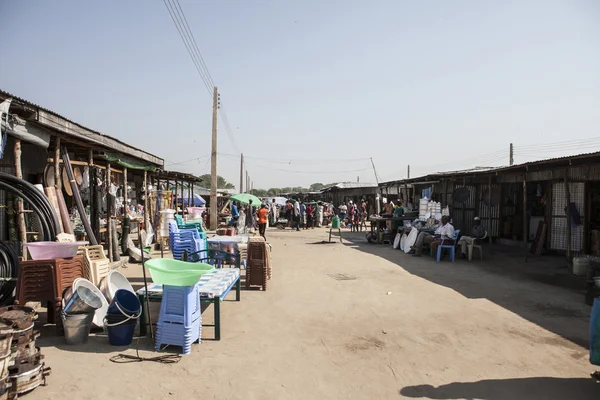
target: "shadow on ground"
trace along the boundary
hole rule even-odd
[[[584,303],[584,279],[569,274],[564,258],[549,256],[534,257],[525,263],[523,249],[484,244],[484,260],[475,260],[471,262],[457,258],[456,263],[451,263],[447,258],[438,263],[430,257],[415,258],[389,245],[378,245],[367,243],[364,234],[352,234],[348,232],[343,235],[345,245],[364,252],[383,258],[400,266],[408,272],[437,284],[450,288],[471,299],[487,299],[508,310],[587,349],[589,342],[589,316],[591,308]]]
[[[515,400],[558,400],[569,399],[588,400],[597,399],[600,395],[600,386],[592,378],[567,378],[536,377],[532,378],[485,380],[474,382],[457,382],[436,387],[429,385],[408,386],[399,391],[399,395],[409,398],[450,399]]]

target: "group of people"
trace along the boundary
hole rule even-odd
[[[266,229],[271,211],[267,205],[263,203],[258,208],[254,206],[252,200],[250,200],[248,205],[242,207],[239,202],[231,202],[231,219],[229,225],[237,229],[240,229],[239,221],[242,214],[244,217],[244,225],[249,229],[254,229],[258,226],[259,235],[266,239]]]
[[[449,216],[442,216],[441,221],[433,235],[427,232],[420,232],[412,249],[414,252],[413,256],[417,257],[421,257],[423,248],[429,245],[434,254],[437,253],[438,247],[443,244],[446,245],[460,245],[462,258],[467,258],[467,247],[474,244],[477,239],[481,239],[485,237],[487,233],[482,225],[479,217],[475,217],[473,226],[470,236],[466,235],[461,236],[457,241],[454,227],[452,224]]]
[[[318,228],[323,224],[324,208],[323,203],[305,203],[301,201],[297,201],[287,200],[285,206],[285,216],[290,227],[299,232],[301,228],[306,229],[314,229],[316,225]]]
[[[347,219],[347,224],[352,230],[357,232],[363,228],[367,229],[366,222],[368,218],[367,207],[367,202],[363,199],[359,204],[355,204],[352,200],[348,201],[348,204],[341,204],[338,208],[338,216],[342,222]]]

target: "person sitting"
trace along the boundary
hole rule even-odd
[[[454,236],[455,230],[450,222],[450,218],[447,216],[443,216],[440,224],[433,235],[427,232],[420,232],[413,247],[415,253],[412,255],[419,258],[422,254],[423,246],[429,244],[433,252],[436,253],[438,248],[442,243],[450,245],[450,244],[454,244]]]
[[[467,247],[474,244],[474,242],[478,239],[484,238],[487,234],[487,233],[481,224],[481,221],[479,217],[474,217],[474,225],[471,232],[471,236],[461,236],[460,240],[456,243],[462,246],[461,247],[462,258],[465,259],[467,258]]]

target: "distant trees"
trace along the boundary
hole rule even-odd
[[[233,189],[236,187],[231,183],[227,182],[226,179],[221,176],[217,176],[217,188],[220,189]],[[199,177],[201,181],[201,185],[207,188],[210,188],[211,182],[211,176],[210,174],[206,174]]]
[[[316,192],[335,184],[312,183],[308,188],[302,187],[293,187],[271,188],[267,189],[269,190],[259,189],[254,189],[249,192],[259,197],[275,197],[280,195],[284,193],[295,193]]]

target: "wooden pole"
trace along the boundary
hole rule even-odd
[[[124,217],[126,218],[128,214],[128,206],[129,208],[128,201],[128,169],[125,167],[123,170],[123,177],[124,181],[123,186],[123,204],[124,208],[123,213],[124,211]]]
[[[488,237],[489,243],[491,246],[492,242],[493,218],[492,217],[492,175],[490,174],[488,178],[489,203],[489,226],[490,232],[488,232]]]
[[[566,197],[566,208],[567,230],[567,244],[566,242],[567,256],[569,266],[571,269],[572,251],[572,236],[571,215],[570,206],[571,200],[570,193],[569,174],[570,170],[568,167],[565,171],[565,176],[564,180]]]
[[[20,196],[16,199],[17,203],[17,217],[19,229],[19,237],[22,245],[27,244],[27,237],[25,221],[24,214],[24,209],[23,200]],[[23,178],[21,162],[21,140],[15,140],[14,150],[15,164],[16,177],[21,179]],[[27,251],[23,247],[22,255],[24,260],[27,260]],[[55,238],[48,238],[45,240],[52,240]]]
[[[242,152],[241,156],[240,173],[240,180],[239,193],[243,193],[243,180],[244,162],[244,156]]]
[[[148,212],[149,196],[147,177],[147,172],[148,171],[144,170],[143,185],[144,183],[144,210],[143,214],[144,222],[144,227],[148,233],[148,218],[149,214]],[[143,252],[143,246],[144,245],[140,244],[140,248],[141,248]]]
[[[525,261],[529,260],[528,259],[527,233],[527,178],[527,174],[525,171],[523,178],[523,241],[525,256]]]
[[[211,188],[210,219],[210,229],[217,229],[217,223],[218,219],[217,210],[217,151],[218,148],[217,143],[217,118],[219,102],[218,97],[219,97],[217,88],[215,85],[213,95],[213,104],[212,127],[212,139],[211,162]]]
[[[178,201],[178,181],[179,180],[175,179],[175,183],[174,198],[174,206],[175,214],[177,214],[178,209],[177,205]]]
[[[62,183],[60,167],[60,149],[61,141],[60,137],[57,137],[56,140],[55,150],[54,163],[55,188],[57,192],[58,191],[62,190]]]
[[[112,210],[110,196],[109,192],[110,188],[111,181],[110,177],[111,177],[110,163],[108,161],[106,171],[106,201],[107,215],[106,219],[107,221],[106,230],[108,250],[108,257],[111,263],[113,260],[112,232]]]

